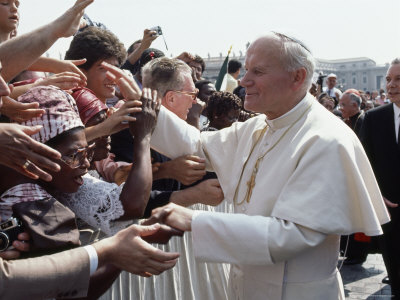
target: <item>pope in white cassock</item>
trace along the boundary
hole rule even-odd
[[[161,109],[152,139],[152,147],[171,158],[194,153],[207,158],[207,168],[216,172],[227,201],[233,201],[236,214],[197,212],[172,204],[155,212],[170,211],[166,222],[185,231],[192,230],[194,254],[200,260],[212,262],[227,262],[232,264],[229,282],[231,299],[324,299],[344,299],[342,282],[337,268],[339,243],[339,236],[359,232],[369,235],[378,235],[382,233],[380,224],[388,222],[389,218],[369,162],[358,139],[348,126],[323,107],[308,93],[314,69],[314,60],[310,52],[299,42],[278,33],[273,33],[255,40],[248,49],[245,64],[247,72],[240,84],[246,88],[245,109],[263,113],[243,123],[236,123],[222,131],[201,133],[165,109]]]

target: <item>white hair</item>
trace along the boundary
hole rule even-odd
[[[398,57],[394,59],[391,63],[391,65],[393,65],[400,64],[400,58]]]
[[[315,67],[315,60],[309,49],[300,41],[296,39],[277,32],[273,32],[276,37],[278,37],[281,42],[282,46],[282,52],[281,56],[284,64],[285,69],[289,72],[292,72],[301,68],[304,68],[306,71],[306,78],[304,83],[304,87],[308,90],[311,86],[313,76]]]

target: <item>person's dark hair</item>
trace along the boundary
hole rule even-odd
[[[201,64],[202,71],[200,72],[202,73],[204,72],[206,65],[205,67],[205,63],[204,61],[200,56],[196,54],[194,60],[196,62]]]
[[[52,148],[55,148],[65,140],[65,139],[74,134],[78,131],[80,130],[84,130],[84,127],[80,126],[79,127],[75,127],[69,130],[65,131],[58,135],[52,138],[45,143],[48,146]]]
[[[324,92],[320,94],[317,99],[318,99],[319,103],[323,104],[323,101],[326,100],[332,101],[332,102],[334,105],[335,108],[337,104],[334,98],[330,97],[326,92]]]
[[[220,116],[227,113],[231,110],[240,110],[242,107],[242,103],[241,99],[237,96],[229,92],[223,92],[217,91],[219,92],[213,92],[208,101],[206,109],[207,109],[207,119],[212,120],[214,116]]]
[[[204,86],[203,85],[211,84],[213,83],[209,80],[200,80],[196,82],[195,81],[195,86],[198,90],[202,90],[200,89]]]
[[[127,50],[128,55],[132,53],[134,51],[134,47],[138,44],[142,42],[142,39],[138,39],[140,40],[137,40],[131,44]]]
[[[65,56],[65,60],[74,60],[86,58],[87,62],[77,67],[87,70],[92,67],[95,62],[106,59],[115,58],[118,60],[118,64],[121,65],[126,59],[126,51],[124,46],[114,34],[107,30],[91,26],[89,26],[84,30],[76,35],[75,35]]]
[[[157,58],[166,56],[165,55],[163,51],[153,48],[149,48],[145,50],[144,50],[141,56],[138,61],[138,70],[136,71],[140,72],[144,65],[145,65],[150,61]]]
[[[242,63],[238,60],[233,59],[228,62],[228,73],[234,73],[238,71],[242,66]]]
[[[233,94],[239,97],[242,101],[243,104],[245,100],[246,91],[244,87],[240,85],[239,85],[233,90]]]

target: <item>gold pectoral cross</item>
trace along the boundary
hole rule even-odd
[[[245,200],[248,204],[250,201],[250,200],[255,183],[256,176],[259,168],[259,164],[262,159],[265,156],[262,156],[258,158],[254,167],[253,170],[250,180],[247,183],[247,191],[245,196]]]

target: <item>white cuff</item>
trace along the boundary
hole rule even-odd
[[[199,211],[197,210],[193,212],[192,217],[192,223],[199,214],[204,213],[204,211],[200,211],[202,210]]]
[[[91,275],[97,270],[98,266],[98,256],[96,251],[94,247],[90,245],[88,245],[83,247],[87,252],[89,256],[90,266],[90,275]]]

